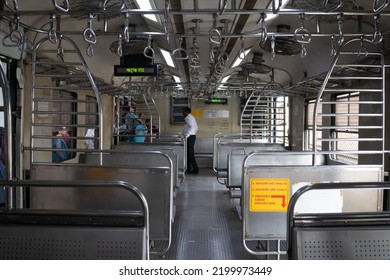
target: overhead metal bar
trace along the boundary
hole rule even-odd
[[[381,12],[367,11],[341,10],[329,12],[301,9],[280,9],[277,14],[280,15],[299,15],[303,12],[305,15],[322,16],[336,16],[341,13],[345,16],[373,16],[379,14],[382,16],[390,16],[390,12]],[[0,12],[0,16],[12,16],[16,15],[27,16],[50,15],[54,14],[76,16],[80,16],[80,11],[74,10],[69,10],[69,12],[65,12],[58,10],[48,10],[26,11],[21,10],[15,11],[5,10]],[[224,11],[224,16],[231,15],[260,15],[263,13],[273,14],[272,9],[230,9]],[[170,15],[199,15],[206,14],[208,15],[217,13],[217,10],[213,9],[170,9],[169,11]],[[166,11],[165,9],[154,9],[150,10],[134,9],[122,9],[117,12],[120,13],[128,13],[134,15],[153,14],[164,15]],[[96,16],[101,15],[105,15],[107,12],[101,9],[93,9],[88,11]]]
[[[307,15],[330,16],[336,16],[341,13],[345,16],[373,16],[379,13],[377,12],[371,11],[337,10],[339,11],[328,12],[312,10],[300,9],[280,9],[277,15],[299,15],[303,13]],[[234,10],[230,9],[224,11],[224,15],[245,15],[243,14],[251,15],[255,14],[260,15],[263,13],[273,14],[272,9],[240,9]],[[211,14],[218,12],[213,9],[182,9],[180,10],[170,9],[170,14],[192,15]],[[123,13],[138,14],[164,14],[166,10],[162,9],[147,10],[135,9],[122,9],[121,12]],[[390,16],[390,12],[380,12],[380,16]]]

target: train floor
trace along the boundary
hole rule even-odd
[[[225,186],[218,183],[215,173],[210,169],[201,169],[198,175],[186,175],[185,181],[179,186],[180,190],[177,192],[175,201],[176,209],[176,214],[172,229],[172,243],[170,249],[166,252],[164,256],[151,255],[151,259],[186,260],[242,260],[265,259],[265,256],[255,256],[247,252],[243,246],[242,237],[242,221],[236,211],[236,206],[239,205],[239,199],[231,199]],[[275,259],[275,256],[271,256],[270,259]]]

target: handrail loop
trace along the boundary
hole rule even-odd
[[[109,1],[110,0],[105,0],[103,4],[103,10],[106,11],[107,9],[107,4]]]
[[[368,54],[368,49],[367,49],[365,45],[364,47],[364,36],[361,36],[360,39],[360,48],[358,52],[358,56],[363,56],[361,55],[367,56]]]
[[[240,38],[240,43],[241,45],[238,56],[243,62],[245,61],[246,57],[244,46],[244,39],[242,35]]]
[[[117,53],[119,57],[122,57],[123,55],[123,51],[122,38],[122,34],[118,34],[118,44]]]
[[[130,41],[129,28],[129,17],[130,17],[129,13],[125,13],[124,30],[124,38],[127,43]]]
[[[307,53],[307,51],[305,45],[311,42],[311,34],[304,26],[305,20],[305,16],[302,12],[300,15],[301,27],[297,28],[294,33],[294,37],[297,42],[301,45],[301,56],[302,58],[306,57]]]
[[[218,60],[225,65],[225,64],[228,60],[229,59],[229,55],[225,52],[223,53],[220,55],[219,54]]]
[[[177,49],[173,50],[171,55],[172,57],[173,58],[177,60],[185,60],[189,58],[189,57],[188,53],[186,49],[182,48],[183,37],[181,35],[179,38],[179,47]]]
[[[260,44],[264,44],[266,42],[267,38],[267,29],[265,25],[266,14],[264,13],[262,13],[258,23],[260,23]]]
[[[209,56],[211,63],[215,63],[216,61],[215,62],[215,57],[214,48],[211,42],[210,43],[210,56]]]
[[[271,57],[272,61],[274,59],[276,54],[275,53],[275,35],[272,35],[271,40]]]
[[[272,8],[273,14],[277,14],[282,6],[283,6],[282,0],[274,0],[272,2]],[[278,1],[278,7],[276,7],[276,2]]]
[[[305,16],[302,12],[302,14],[300,14],[301,27],[297,28],[294,33],[294,39],[300,44],[307,44],[311,42],[311,34],[304,26],[305,20]]]
[[[87,25],[88,26],[84,31],[83,33],[85,42],[89,43],[86,51],[86,54],[90,57],[92,57],[94,55],[93,44],[96,44],[97,40],[96,34],[92,28],[92,22],[94,17],[91,13],[89,16],[89,19]]]
[[[332,57],[336,55],[337,53],[335,45],[335,37],[333,34],[331,37],[331,51],[330,56]]]
[[[94,17],[91,13],[89,16],[88,24],[87,22],[87,27],[84,31],[83,33],[85,42],[89,43],[90,44],[94,44],[97,42],[97,38],[95,33],[93,29],[92,28],[92,22]]]
[[[69,2],[69,0],[65,0],[61,1],[63,2],[62,6],[56,2],[58,1],[56,0],[52,0],[54,7],[59,10],[66,13],[69,12],[70,7]]]
[[[86,54],[90,57],[93,57],[94,53],[93,45],[92,44],[88,44],[88,46],[86,50]]]
[[[331,12],[335,11],[340,8],[342,7],[343,3],[343,1],[341,0],[336,4],[336,3],[330,6],[328,2],[330,1],[328,0],[324,0],[322,4],[322,10],[325,12]]]
[[[217,25],[217,16],[215,13],[213,16],[213,27],[209,32],[209,39],[210,43],[214,44],[219,45],[221,44],[222,40],[221,32],[218,30]]]
[[[104,20],[104,25],[103,23],[104,27],[104,32],[107,32],[108,30],[108,20],[106,17]]]
[[[164,30],[166,37],[167,43],[169,43],[169,23],[169,0],[166,0],[165,3],[164,20],[163,24],[164,28]]]
[[[13,0],[13,6],[15,7],[11,7],[11,6],[8,2],[8,0],[5,0],[4,3],[7,8],[13,12],[17,12],[19,10],[19,6],[18,5],[17,0]]]
[[[152,59],[152,63],[154,61],[155,57],[155,53],[152,47],[152,37],[150,34],[148,37],[148,41],[147,45],[144,50],[144,52],[143,52],[145,57]],[[152,54],[150,56],[148,53],[149,50]]]
[[[56,15],[54,14],[52,14],[50,20],[50,28],[48,32],[48,39],[51,43],[56,44],[57,42],[57,38],[56,21]]]
[[[372,40],[372,43],[377,44],[381,43],[383,40],[383,35],[379,28],[380,15],[378,14],[377,13],[374,17],[374,32]]]
[[[62,35],[60,35],[58,43],[57,52],[57,56],[61,57],[62,59],[65,52],[64,49],[62,45]]]
[[[389,0],[384,0],[382,4],[380,5],[378,4],[379,0],[374,0],[373,3],[373,10],[375,13],[379,13],[388,6],[389,2]]]
[[[2,42],[4,46],[9,47],[13,47],[20,46],[22,43],[23,45],[23,34],[20,30],[20,24],[19,26],[20,21],[20,17],[17,15],[15,15],[14,18],[13,22],[10,22],[10,33],[3,38]],[[11,43],[6,42],[8,38]]]
[[[33,50],[34,46],[33,42],[29,39],[28,40],[28,36],[27,31],[23,34],[23,41],[18,47],[18,49],[22,52],[28,52]]]
[[[343,26],[343,14],[341,13],[337,15],[338,23],[338,28],[339,34],[338,43],[340,47],[344,41]]]
[[[219,0],[218,13],[219,16],[221,16],[224,12],[226,10],[227,4],[227,0]]]

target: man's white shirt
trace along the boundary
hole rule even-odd
[[[196,135],[196,134],[198,130],[197,122],[196,122],[195,118],[192,114],[188,114],[185,118],[185,125],[183,129],[183,135],[187,138],[191,135]]]

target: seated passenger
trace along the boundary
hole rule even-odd
[[[145,136],[147,133],[147,128],[145,124],[144,125],[140,119],[136,119],[134,123],[134,129],[135,135],[131,140],[131,142],[145,142]]]
[[[68,159],[70,155],[71,154],[67,151],[62,150],[64,149],[68,149],[69,148],[67,144],[66,145],[66,140],[68,140],[69,135],[65,130],[65,133],[62,129],[58,131],[54,132],[53,135],[56,138],[52,138],[52,148],[55,149],[63,149],[60,151],[53,151],[52,154],[52,162],[57,163],[61,162]]]

